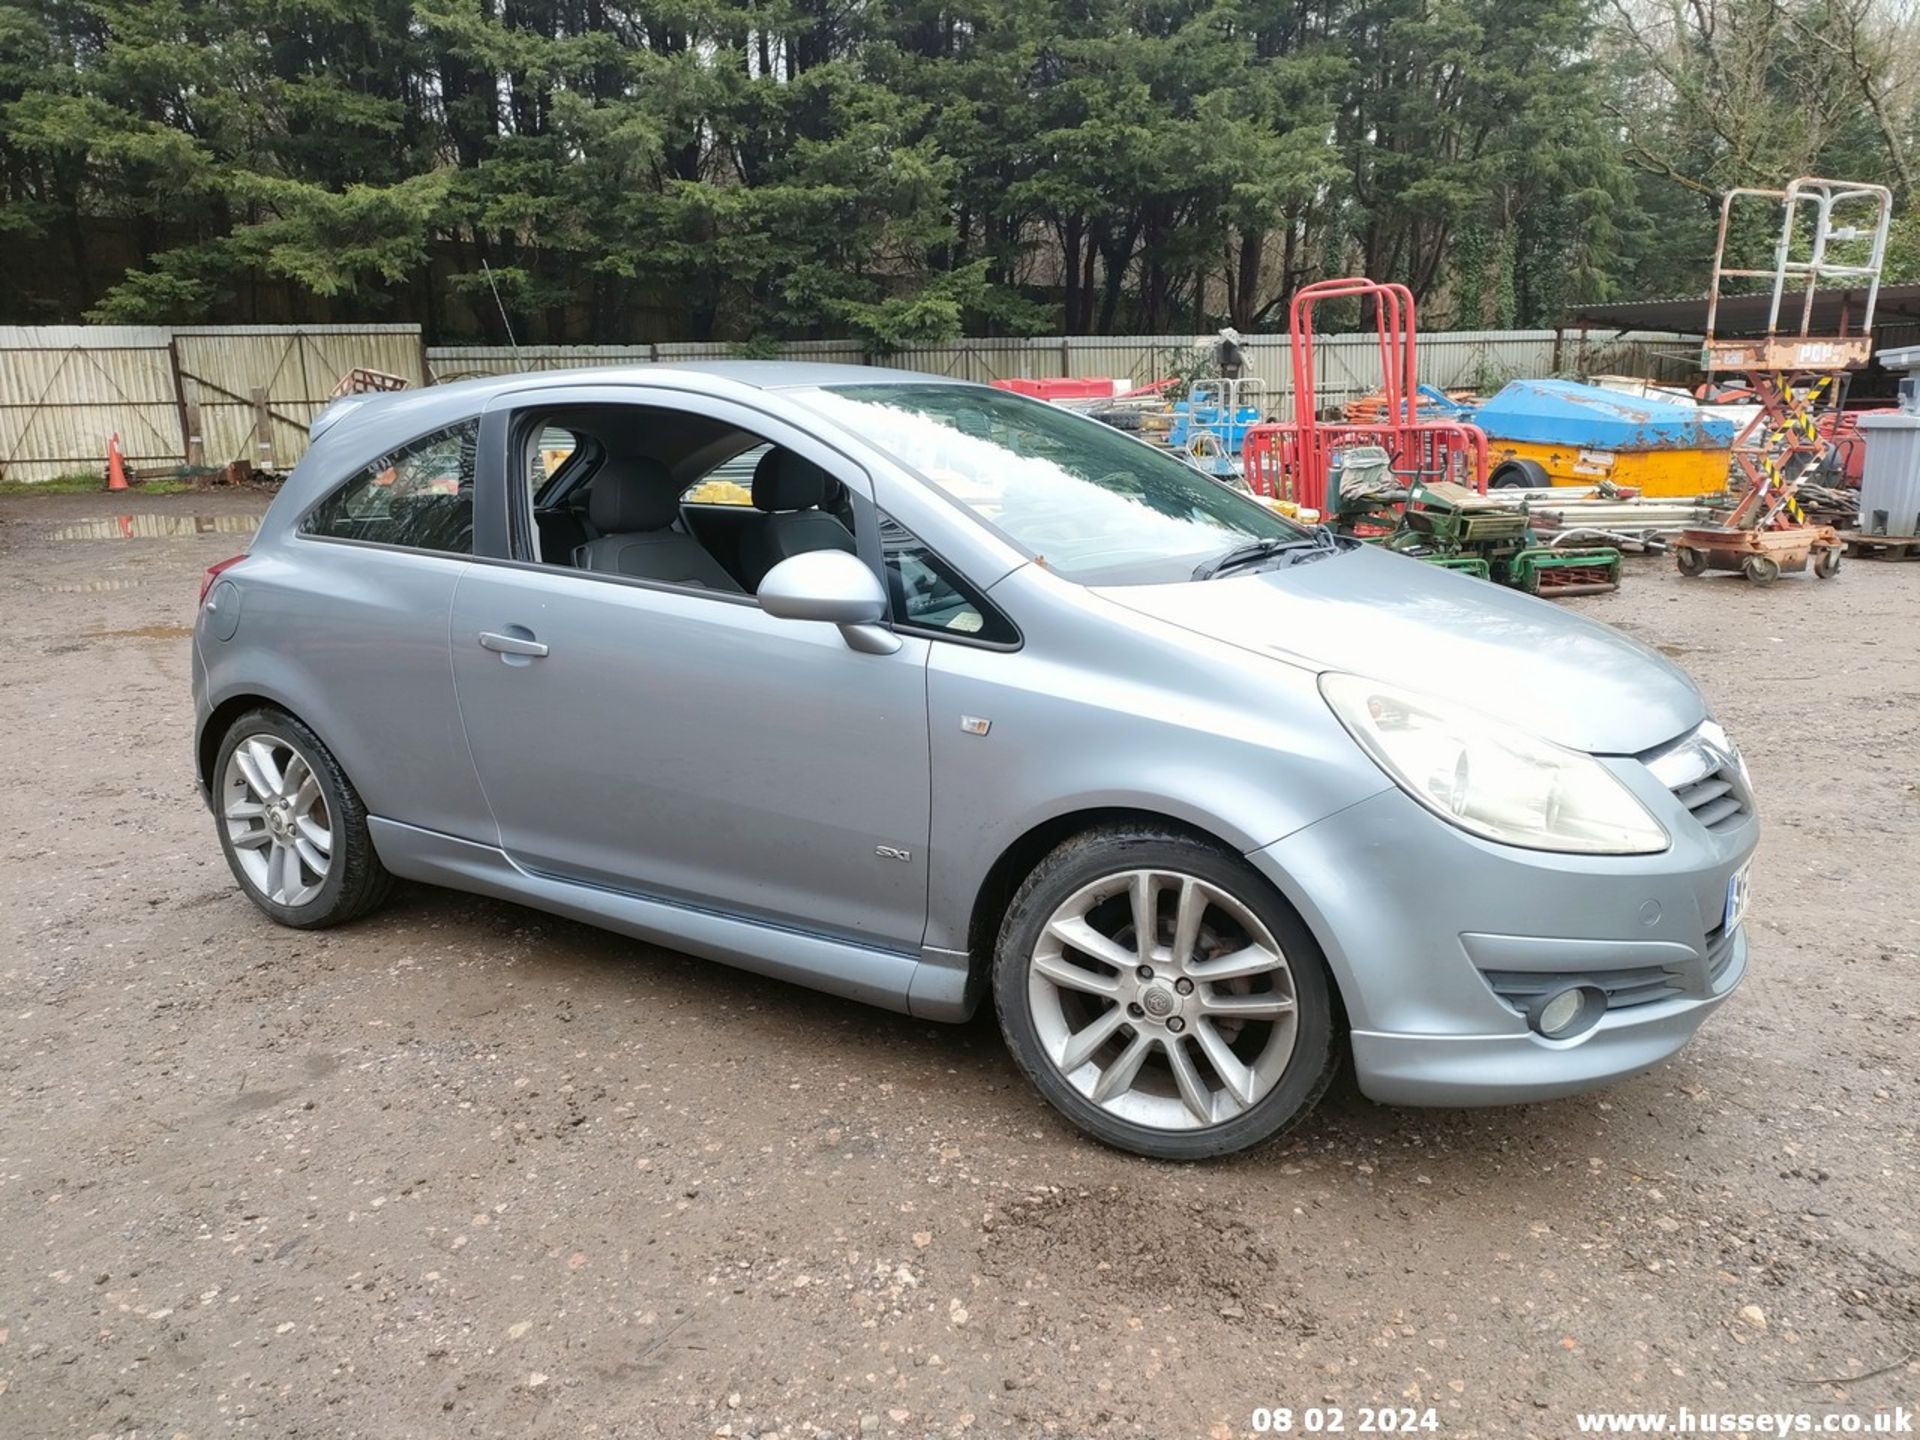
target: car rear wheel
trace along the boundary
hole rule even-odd
[[[1305,1116],[1324,1093],[1337,1067],[1331,987],[1320,951],[1297,916],[1243,860],[1191,836],[1129,827],[1092,832],[1069,841],[1044,859],[1015,896],[1001,930],[992,979],[1000,1022],[1015,1060],[1045,1097],[1086,1133],[1116,1147],[1159,1158],[1190,1159],[1221,1155],[1274,1139]]]
[[[389,894],[392,881],[372,848],[364,806],[331,754],[307,726],[278,710],[260,709],[241,716],[224,737],[216,760],[214,799],[222,848],[236,879],[251,900],[277,922],[297,928],[320,928],[346,922],[374,907]]]

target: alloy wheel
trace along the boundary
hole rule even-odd
[[[1041,1047],[1065,1081],[1107,1113],[1135,1124],[1163,1130],[1190,1130],[1221,1124],[1253,1107],[1279,1083],[1296,1045],[1298,1010],[1292,972],[1282,948],[1248,906],[1217,884],[1177,870],[1138,869],[1106,876],[1074,892],[1050,917],[1028,963],[1028,999]]]
[[[221,813],[237,862],[251,884],[270,901],[291,908],[308,903],[320,892],[333,864],[335,834],[330,810],[310,760],[282,736],[265,733],[249,737],[234,747],[223,773]]]

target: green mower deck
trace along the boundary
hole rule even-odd
[[[1621,552],[1608,546],[1561,550],[1537,543],[1526,508],[1498,501],[1452,482],[1410,485],[1396,530],[1383,541],[1386,547],[1443,567],[1547,597],[1608,592],[1618,588],[1622,571]]]
[[[1563,551],[1536,545],[1520,552],[1508,562],[1505,583],[1535,595],[1560,596],[1609,592],[1619,588],[1622,570],[1622,557],[1620,551],[1607,547]]]

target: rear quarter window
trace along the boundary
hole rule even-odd
[[[301,524],[302,533],[318,537],[389,545],[445,553],[472,553],[473,490],[479,423],[473,419],[418,438],[358,470],[310,511]]]

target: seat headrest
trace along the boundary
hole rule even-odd
[[[666,529],[679,517],[679,495],[670,471],[662,462],[650,456],[610,458],[593,480],[588,495],[588,519],[602,534],[623,534]]]
[[[757,463],[752,480],[752,504],[764,513],[809,509],[825,504],[837,483],[826,470],[795,453],[777,447],[767,451]]]

